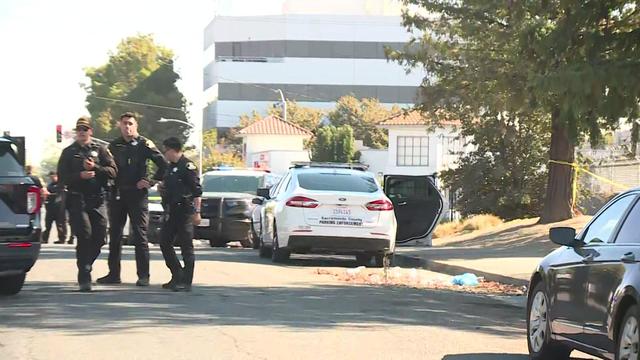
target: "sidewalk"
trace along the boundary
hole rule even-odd
[[[433,247],[396,247],[396,262],[399,266],[424,268],[433,271],[453,275],[457,275],[468,272],[481,276],[488,280],[526,287],[533,272],[541,259],[558,246],[548,241],[548,232],[551,227],[566,226],[581,230],[591,217],[583,216],[559,223],[543,225],[536,225],[537,219],[518,220],[510,222],[488,230],[433,240]]]

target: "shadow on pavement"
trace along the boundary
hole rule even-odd
[[[530,356],[519,354],[500,354],[482,353],[480,354],[468,354],[448,355],[444,356],[441,360],[528,360]],[[572,360],[586,360],[583,358],[572,358]]]
[[[158,326],[173,327],[235,325],[239,326],[252,325],[311,330],[345,326],[359,328],[382,328],[388,325],[429,326],[486,333],[493,335],[520,338],[524,335],[523,312],[518,308],[473,296],[465,296],[442,291],[428,291],[405,288],[385,288],[361,286],[332,286],[326,285],[295,287],[206,286],[196,284],[192,293],[172,293],[155,285],[144,289],[129,285],[111,287],[95,286],[93,293],[79,293],[73,283],[29,282],[19,295],[11,297],[0,297],[0,324],[7,328],[53,329],[79,335]]]
[[[298,254],[294,254],[290,260],[283,264],[275,264],[269,259],[259,258],[257,250],[252,249],[232,248],[212,248],[204,246],[200,246],[195,249],[196,261],[213,261],[228,262],[250,264],[272,264],[273,266],[296,267],[317,267],[321,266],[342,267],[357,267],[358,265],[353,256],[302,255]],[[49,260],[64,260],[75,259],[75,246],[68,245],[52,246],[45,245],[42,249],[40,257]],[[150,249],[151,260],[163,260],[159,246],[152,245]],[[124,247],[122,260],[134,260],[134,247]],[[108,245],[103,246],[101,254],[97,261],[106,261],[108,254]],[[179,248],[175,250],[180,255]]]

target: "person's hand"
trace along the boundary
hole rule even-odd
[[[93,170],[95,166],[95,163],[93,159],[91,158],[84,160],[84,163],[83,163],[85,170],[90,171],[88,170]]]
[[[144,179],[140,179],[142,180],[138,181],[136,185],[137,189],[142,189],[146,188],[147,189],[151,187],[151,185],[148,180]]]
[[[91,179],[95,177],[95,171],[82,171],[80,174],[81,179],[86,180]]]
[[[195,213],[193,216],[193,224],[197,226],[198,225],[200,224],[202,219],[201,218],[201,214],[199,213]]]

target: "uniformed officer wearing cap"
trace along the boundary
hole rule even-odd
[[[136,286],[149,286],[149,252],[147,231],[149,218],[148,201],[148,189],[161,180],[167,166],[165,159],[152,141],[138,135],[138,124],[134,114],[128,112],[120,115],[119,126],[122,135],[111,142],[109,148],[114,157],[118,170],[118,174],[111,192],[109,202],[110,230],[109,256],[108,261],[109,273],[96,281],[102,284],[116,284],[121,283],[121,260],[123,231],[128,216],[131,222],[132,236],[134,245],[138,279]],[[149,159],[156,164],[157,170],[151,179],[147,174],[147,163]]]
[[[68,188],[67,199],[72,229],[77,238],[76,252],[78,271],[78,280],[80,291],[91,291],[91,275],[92,265],[100,253],[100,249],[105,242],[107,227],[107,216],[105,202],[105,195],[108,180],[116,178],[117,172],[116,165],[111,154],[107,148],[98,144],[92,139],[93,131],[88,118],[82,117],[76,122],[76,135],[75,142],[63,150],[58,163],[59,182]]]
[[[160,242],[161,250],[167,266],[170,270],[172,275],[171,280],[162,287],[176,291],[190,291],[194,272],[195,258],[193,245],[194,225],[200,224],[200,208],[202,191],[198,175],[198,170],[194,163],[182,155],[182,144],[178,138],[170,137],[163,142],[166,159],[170,161],[169,166],[163,180],[161,192],[165,209],[165,216],[162,227]],[[173,248],[176,241],[180,244],[184,265],[182,267]]]

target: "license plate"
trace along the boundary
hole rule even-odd
[[[202,218],[200,224],[197,226],[202,227],[206,227],[210,226],[210,219],[206,218]]]
[[[350,208],[342,207],[337,207],[332,210],[332,215],[337,216],[350,216],[351,214],[351,210]]]

